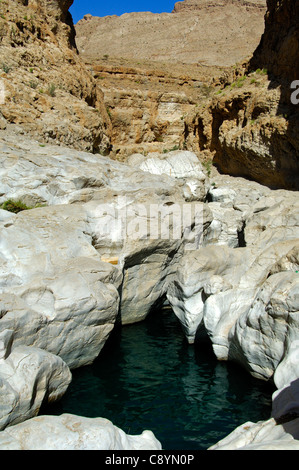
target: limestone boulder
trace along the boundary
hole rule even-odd
[[[146,157],[140,154],[134,154],[128,158],[127,163],[149,173],[157,175],[167,175],[177,180],[181,180],[181,185],[183,185],[183,192],[187,201],[197,200],[204,201],[210,186],[209,180],[207,176],[203,171],[203,167],[195,153],[190,151],[177,150],[166,153],[158,153],[152,152]]]
[[[187,338],[190,343],[194,343],[195,339],[203,339],[209,337],[212,342],[214,351],[218,359],[225,360],[229,358],[237,359],[232,339],[234,328],[238,321],[247,315],[268,278],[281,272],[285,275],[297,275],[298,265],[297,253],[298,247],[298,239],[292,239],[270,245],[265,251],[260,251],[253,246],[238,248],[233,248],[223,245],[208,245],[196,250],[185,253],[179,262],[175,279],[168,285],[167,297],[171,306],[181,322]],[[244,336],[244,331],[240,334],[240,338]]]
[[[212,220],[212,213],[205,204],[197,202],[186,203],[182,197],[176,199],[169,195],[163,198],[154,194],[150,191],[138,191],[138,197],[128,194],[124,196],[107,198],[105,204],[100,204],[96,201],[90,201],[87,205],[89,213],[89,222],[93,228],[93,245],[102,258],[112,262],[116,262],[123,275],[121,290],[120,317],[123,324],[133,323],[144,319],[153,308],[163,301],[169,284],[176,275],[178,262],[184,253],[202,245],[207,230]]]
[[[208,197],[209,201],[225,204],[226,207],[231,207],[244,213],[250,210],[256,204],[260,201],[270,196],[274,196],[273,191],[266,186],[264,186],[254,181],[251,181],[244,178],[231,176],[223,174],[214,174],[212,182],[215,184],[212,184],[209,190]]]
[[[167,175],[155,175],[103,157],[56,146],[41,146],[38,142],[23,140],[9,133],[2,136],[1,203],[11,198],[23,200],[27,205],[45,205],[13,215],[1,210],[1,260],[2,264],[1,277],[3,311],[11,312],[2,318],[3,327],[9,328],[15,320],[25,328],[27,345],[37,341],[26,322],[28,310],[39,326],[38,346],[60,355],[71,368],[90,362],[97,355],[109,333],[119,312],[124,324],[142,320],[165,295],[169,281],[175,275],[177,262],[184,252],[201,245],[206,231],[212,220],[212,214],[208,206],[200,201],[186,201],[182,187],[175,178]],[[87,342],[90,353],[83,353],[83,347]],[[21,334],[16,334],[13,341],[21,341]],[[65,323],[71,311],[73,318]],[[53,336],[54,342],[46,339]]]
[[[14,332],[11,330],[3,330],[0,335],[0,430],[5,428],[33,417],[37,415],[42,404],[59,399],[66,391],[71,381],[71,373],[68,367],[61,358],[35,347],[19,346],[11,350]]]
[[[290,343],[298,345],[299,340],[298,317],[299,306],[298,299],[299,283],[298,272],[287,271],[271,275],[264,284],[248,312],[240,316],[230,334],[230,349],[229,356],[243,364],[253,376],[267,380],[272,377],[276,369],[282,360],[290,363],[294,362],[294,356],[288,358],[289,353],[296,351],[290,347]],[[287,340],[290,335],[291,340]]]
[[[274,392],[272,398],[272,411],[271,416],[268,420],[255,423],[251,422],[244,423],[223,439],[208,449],[211,450],[298,450],[299,426],[299,385],[298,374],[293,381],[290,373],[290,368],[282,366],[285,371],[284,377],[285,381],[283,386]],[[293,364],[298,364],[297,358],[293,355]],[[298,355],[298,345],[294,345],[293,350],[297,349]],[[283,383],[280,376],[278,382]],[[279,366],[276,371],[275,375],[277,373]]]
[[[208,195],[209,207],[213,215],[203,243],[204,247],[199,250],[184,254],[179,264],[176,279],[170,283],[167,294],[170,303],[183,325],[188,341],[194,342],[196,336],[204,338],[209,337],[212,341],[214,351],[219,359],[228,359],[229,355],[233,355],[230,343],[230,334],[237,320],[247,314],[268,277],[281,271],[295,272],[298,268],[297,252],[299,231],[298,208],[298,200],[294,192],[281,190],[273,191],[256,183],[237,178],[233,186],[231,177],[219,175],[210,189]]]
[[[299,426],[299,383],[298,378],[292,381],[289,375],[285,385],[274,392],[272,398],[272,411],[271,416],[268,420],[255,423],[250,422],[244,423],[223,439],[208,449],[211,450],[298,450]]]
[[[0,449],[5,450],[127,450],[161,450],[161,444],[155,437],[151,431],[145,430],[141,435],[129,435],[114,425],[109,420],[102,418],[88,418],[76,416],[68,414],[64,414],[60,416],[42,416],[36,417],[19,424],[10,427],[9,430],[5,430],[0,433]]]
[[[46,145],[27,137],[23,137],[14,132],[1,132],[0,133],[0,152],[1,156],[0,171],[0,204],[9,199],[20,200],[30,206],[38,204],[54,205],[88,201],[95,198],[102,203],[108,198],[108,193],[102,191],[109,189],[112,193],[122,195],[132,193],[135,201],[137,191],[147,189],[152,193],[159,195],[162,199],[169,195],[180,198],[182,191],[174,180],[167,175],[158,177],[100,155],[94,155],[90,153],[77,151],[69,148],[55,145]]]
[[[243,240],[244,236],[243,232],[244,226],[244,217],[242,212],[235,209],[220,202],[209,202],[209,208],[212,213],[212,221],[207,231],[204,243],[207,245],[225,245],[233,248],[237,248],[245,245]]]
[[[272,245],[266,250],[258,254],[253,247],[242,248],[244,256],[241,262],[243,263],[243,274],[233,288],[224,292],[218,292],[206,299],[203,314],[205,329],[209,336],[212,342],[214,351],[218,359],[226,360],[230,358],[234,360],[239,360],[234,347],[233,337],[235,325],[237,325],[239,320],[246,318],[248,313],[256,301],[256,299],[268,278],[271,278],[273,273],[284,272],[296,273],[298,266],[296,255],[298,247],[298,240],[291,240]],[[242,338],[242,343],[246,351],[246,339]],[[285,263],[290,258],[292,262]],[[274,331],[270,334],[275,336]],[[247,251],[247,262],[245,255]]]
[[[59,356],[72,368],[92,362],[98,355],[114,325],[118,313],[119,301],[119,288],[122,278],[121,272],[111,264],[102,262],[99,255],[92,245],[85,213],[80,206],[64,206],[41,208],[22,212],[1,226],[0,292],[0,330],[13,330],[13,348],[23,345],[38,347]]]
[[[262,200],[253,207],[252,213],[246,219],[246,226],[244,230],[245,238],[247,245],[255,246],[259,249],[265,250],[271,245],[286,240],[290,240],[298,238],[299,226],[299,202],[296,192],[284,192],[273,194],[264,201]]]
[[[208,297],[218,295],[220,292],[231,291],[233,287],[236,287],[246,268],[248,263],[252,262],[252,255],[250,249],[234,249],[227,246],[217,246],[211,245],[185,253],[180,262],[177,270],[175,279],[169,285],[167,292],[167,297],[175,313],[181,322],[187,338],[190,343],[194,342],[197,330],[203,326],[204,305]]]
[[[255,423],[249,422],[245,423],[237,428],[230,434],[216,444],[210,447],[209,450],[299,450],[298,430],[299,428],[299,419],[292,420],[288,423],[278,425],[273,417],[268,420]]]

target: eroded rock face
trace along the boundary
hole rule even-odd
[[[256,423],[249,422],[245,423],[232,432],[232,433],[212,447],[208,450],[281,450],[299,450],[298,439],[298,433],[299,419],[293,420],[285,424],[278,425],[274,418],[270,418],[269,420]]]
[[[113,425],[109,420],[102,418],[88,418],[80,417],[68,414],[64,414],[60,416],[40,416],[11,427],[6,431],[0,432],[0,449],[7,450],[161,450],[161,444],[155,437],[151,431],[144,431],[140,436],[134,436],[126,434],[120,429]]]
[[[299,72],[298,58],[299,52],[299,31],[298,27],[299,9],[298,3],[291,0],[285,0],[281,1],[275,0],[267,0],[267,14],[265,17],[265,31],[263,35],[259,46],[255,52],[252,61],[252,66],[266,67],[274,76],[279,77],[289,82],[289,87],[292,80],[298,80]]]
[[[217,1],[210,2],[182,2],[182,8],[177,8],[171,13],[154,14],[147,12],[125,14],[119,17],[115,15],[102,18],[87,15],[75,25],[77,34],[76,39],[80,54],[93,70],[99,86],[103,90],[112,123],[112,153],[116,159],[124,161],[132,153],[160,152],[175,148],[198,150],[201,127],[196,125],[189,127],[189,117],[196,113],[200,104],[207,101],[207,96],[213,88],[216,82],[225,80],[222,75],[234,75],[234,70],[230,68],[250,57],[257,46],[264,28],[265,0],[250,2]]]
[[[214,162],[221,172],[235,176],[244,176],[274,188],[298,190],[299,145],[296,130],[298,126],[298,106],[291,101],[292,82],[298,79],[299,72],[298,67],[299,43],[298,22],[299,12],[297,3],[287,0],[281,2],[269,0],[267,4],[268,9],[265,18],[265,31],[259,46],[254,53],[252,58],[244,69],[243,76],[215,96],[211,102],[209,113],[205,110],[198,118],[202,128],[201,149],[208,148],[214,153]],[[262,81],[261,74],[266,75]]]
[[[2,131],[1,203],[14,195],[32,205],[41,204],[46,205],[14,214],[0,209],[0,327],[2,338],[1,382],[9,395],[3,415],[3,427],[10,426],[24,418],[29,419],[36,414],[45,397],[58,398],[68,386],[69,369],[91,363],[99,354],[117,320],[124,324],[141,321],[167,298],[181,322],[188,340],[211,341],[217,359],[238,361],[256,377],[274,380],[282,390],[298,375],[294,345],[298,340],[298,219],[297,193],[283,190],[275,191],[254,182],[215,174],[209,179],[192,152],[171,152],[145,159],[143,155],[132,155],[127,164],[87,153],[50,145],[43,146],[32,140]],[[33,447],[32,439],[38,431],[31,431],[31,420],[21,428],[28,438],[23,446]],[[41,384],[36,398],[24,412],[31,387],[36,380]],[[32,369],[26,378],[18,366],[20,357],[30,362]],[[18,448],[20,444],[5,433],[0,436],[6,445]],[[45,442],[47,446],[62,445],[53,423],[54,440]],[[74,446],[78,446],[77,435],[68,436]],[[7,380],[7,371],[13,371],[14,381]],[[199,189],[192,194],[186,192],[186,186]],[[47,364],[46,372],[41,366],[40,358]],[[52,369],[63,370],[57,377]],[[112,444],[102,440],[107,448]],[[290,409],[284,400],[284,409]],[[15,403],[19,404],[12,413]]]
[[[202,164],[200,163],[196,154],[188,151],[172,151],[162,154],[152,152],[147,158],[141,154],[133,154],[128,158],[127,163],[131,166],[154,175],[167,175],[179,181],[181,180],[185,182],[182,187],[185,200],[189,202],[194,201],[205,201],[210,185],[209,179],[204,172]]]
[[[265,0],[184,0],[179,2],[175,3],[174,10],[175,12],[184,11],[199,11],[206,8],[212,8],[216,6],[228,6],[234,4],[240,6],[245,6],[248,8],[259,8],[263,10],[265,7]]]
[[[33,141],[20,139],[19,135],[4,133],[2,143],[1,191],[3,195],[1,202],[14,196],[38,207],[15,214],[0,209],[1,251],[0,262],[0,329],[3,335],[3,356],[5,360],[0,372],[3,386],[11,399],[5,398],[6,407],[3,416],[3,427],[10,426],[23,419],[29,419],[37,413],[44,398],[57,399],[65,392],[69,382],[69,370],[92,363],[99,354],[118,318],[124,324],[140,321],[147,316],[153,307],[164,300],[168,284],[175,275],[178,261],[188,246],[199,246],[211,221],[211,213],[199,196],[190,201],[185,192],[186,181],[191,176],[204,186],[206,178],[200,165],[195,165],[194,156],[187,155],[185,164],[174,155],[172,161],[173,175],[154,174],[103,157],[60,147],[45,146]],[[25,385],[22,373],[14,363],[14,357],[21,358],[24,364],[29,360],[31,365]],[[37,383],[41,381],[36,400],[30,400],[31,383]],[[7,382],[7,372],[16,378]],[[57,368],[58,378],[51,371]],[[196,209],[201,213],[197,219]],[[184,213],[186,207],[192,211]]]
[[[188,9],[189,2],[182,2],[187,8],[177,8],[171,13],[165,13],[155,14],[148,12],[128,13],[120,16],[94,17],[87,15],[76,25],[78,49],[86,57],[99,59],[105,55],[141,60],[151,60],[163,62],[180,62],[188,64],[201,62],[207,65],[217,65],[224,66],[231,65],[246,58],[257,46],[264,28],[263,17],[265,10],[265,0],[252,2],[226,1],[217,0],[212,2],[193,2],[196,8]]]
[[[8,123],[16,124],[29,133],[46,141],[65,144],[88,151],[106,153],[110,147],[110,121],[103,103],[103,95],[77,53],[74,28],[71,15],[67,12],[72,1],[48,1],[31,0],[26,2],[20,1],[3,1],[0,7],[0,46],[2,66],[1,83],[4,88],[4,102],[1,106],[2,128]]]
[[[276,316],[278,326],[283,325],[283,320],[279,317],[284,300],[290,311],[284,315],[289,320],[297,307],[296,303],[298,259],[298,205],[296,193],[284,191],[275,192],[254,183],[247,182],[248,186],[238,187],[238,180],[234,180],[234,186],[221,187],[219,177],[218,186],[210,189],[210,198],[218,201],[220,213],[222,206],[222,215],[215,225],[213,220],[208,229],[202,248],[184,254],[179,263],[175,279],[170,283],[167,292],[168,299],[183,326],[188,341],[211,339],[215,355],[222,360],[230,359],[239,361],[255,376],[266,379],[272,377],[282,358],[288,355],[284,341],[287,336],[286,332],[292,330],[296,337],[297,326],[295,321],[291,320],[284,325],[282,333],[275,328]],[[230,245],[232,238],[223,236],[231,226],[228,221],[228,214],[239,213],[239,219],[243,224],[243,231],[238,231],[235,224],[235,240],[239,240],[239,245]],[[271,337],[270,329],[275,338],[276,350],[273,344],[266,345],[265,337],[257,339],[259,334]],[[259,351],[251,349],[251,345],[257,345]],[[280,306],[278,292],[284,292],[280,301]],[[265,333],[261,331],[261,321],[265,328]],[[290,289],[290,300],[285,298]],[[210,202],[207,206],[212,206],[212,214],[214,202]],[[279,277],[281,286],[275,283]],[[271,317],[272,309],[275,320]]]
[[[5,195],[0,202],[15,197],[33,206],[37,204],[44,206],[14,214],[0,211],[1,229],[1,274],[2,328],[9,329],[18,324],[13,340],[14,347],[23,343],[25,337],[26,346],[37,346],[61,357],[72,368],[92,362],[99,353],[113,327],[120,308],[121,323],[140,322],[165,295],[169,279],[175,275],[177,261],[185,250],[200,244],[211,221],[212,214],[202,201],[202,194],[190,198],[186,191],[186,183],[192,175],[204,189],[206,179],[199,164],[194,166],[194,155],[184,163],[173,154],[173,161],[179,164],[172,176],[165,174],[154,174],[102,157],[59,147],[42,147],[35,141],[20,142],[19,138],[4,136],[2,148],[1,191]]]
[[[289,100],[282,105],[281,88],[278,84],[272,84],[272,80],[266,75],[266,70],[257,69],[247,73],[245,67],[236,80],[229,80],[227,85],[211,90],[210,97],[193,116],[188,117],[186,125],[188,131],[186,140],[188,148],[192,148],[198,152],[209,151],[214,163],[221,173],[244,177],[256,181],[273,189],[278,188],[298,190],[298,144],[296,132],[298,118],[296,109]],[[287,89],[290,90],[290,82]]]
[[[68,367],[61,358],[36,347],[18,346],[11,351],[13,340],[14,330],[3,330],[0,335],[1,354],[0,359],[0,430],[31,418],[37,415],[42,404],[57,400],[63,396],[71,381],[72,376]]]
[[[59,356],[72,368],[91,363],[98,355],[114,325],[118,312],[119,297],[118,288],[121,282],[121,275],[111,264],[103,263],[90,242],[90,236],[83,231],[88,230],[87,215],[80,207],[57,206],[57,208],[37,209],[19,214],[14,218],[1,225],[1,329],[13,329],[13,346],[23,345],[39,347]],[[18,258],[14,259],[13,251]]]
[[[283,358],[286,358],[288,354],[288,348],[285,346],[289,343],[288,338],[289,334],[295,342],[299,337],[297,317],[298,315],[298,295],[299,281],[296,271],[288,271],[271,275],[264,283],[249,309],[239,317],[229,335],[229,357],[243,363],[253,376],[266,379],[272,377],[274,372]],[[293,269],[298,267],[298,258]]]

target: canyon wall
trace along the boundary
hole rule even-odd
[[[210,150],[214,152],[214,162],[220,171],[236,176],[243,176],[275,188],[299,189],[299,143],[297,130],[299,125],[298,104],[291,101],[291,83],[299,77],[298,59],[299,55],[299,9],[298,2],[268,0],[267,5],[268,9],[265,18],[265,30],[260,43],[244,72],[244,81],[236,81],[234,88],[227,88],[209,104],[210,126],[206,133],[210,136]],[[203,114],[199,119],[204,120]]]
[[[138,152],[145,154],[156,151],[167,151],[173,148],[189,149],[197,153],[201,161],[209,160],[223,173],[255,180],[272,188],[298,189],[298,117],[297,106],[291,103],[291,83],[298,76],[298,5],[289,1],[268,1],[266,14],[265,1],[223,1],[186,0],[176,4],[172,14],[137,13],[96,19],[89,14],[76,25],[78,47],[82,56],[93,69],[96,78],[105,95],[105,101],[113,123],[112,140],[113,149],[111,157],[123,160],[131,153]],[[190,21],[195,21],[191,28]]]
[[[251,67],[266,67],[271,74],[277,78],[287,80],[288,85],[294,80],[299,80],[299,29],[298,25],[299,13],[299,6],[298,2],[290,0],[279,1],[277,0],[267,0],[268,10],[265,19],[265,30],[260,43],[253,56],[251,63]]]
[[[176,3],[174,7],[174,12],[187,11],[199,11],[206,8],[212,8],[216,6],[222,6],[227,7],[231,5],[235,5],[244,7],[249,8],[260,8],[264,10],[265,6],[265,0],[185,0]]]
[[[119,16],[94,17],[88,14],[76,24],[77,40],[78,49],[83,56],[96,59],[106,56],[128,59],[145,60],[173,63],[181,62],[187,64],[201,63],[206,65],[231,66],[245,57],[250,56],[258,44],[264,28],[263,16],[266,10],[266,1],[246,2],[223,0],[216,0],[209,2],[199,0],[192,2],[192,10],[190,11],[189,2],[183,2],[180,8],[176,7],[172,13],[165,13],[155,14],[148,12],[127,13]],[[253,4],[249,8],[248,3]]]
[[[239,2],[226,0],[208,1],[198,0],[192,2],[192,12],[189,8],[190,2],[182,2],[182,11],[176,5],[173,13],[153,14],[149,12],[125,14],[119,17],[115,15],[102,18],[86,15],[76,25],[76,41],[81,56],[92,70],[99,87],[103,90],[105,101],[112,123],[112,149],[110,156],[119,160],[124,160],[133,153],[165,152],[177,148],[195,150],[211,158],[211,153],[201,149],[198,137],[199,130],[197,125],[189,127],[190,118],[209,97],[217,84],[233,81],[237,73],[234,66],[237,61],[243,61],[250,56],[259,43],[264,27],[265,0],[250,2]]]
[[[214,164],[220,172],[234,176],[240,176],[257,181],[272,188],[279,188],[299,190],[299,143],[297,133],[299,123],[298,104],[292,103],[291,94],[295,91],[291,87],[292,82],[298,77],[299,38],[298,27],[299,11],[296,3],[287,0],[280,2],[269,0],[267,4],[268,9],[265,18],[265,30],[259,45],[253,53],[252,58],[235,68],[235,75],[232,81],[232,75],[221,84],[213,89],[205,102],[200,102],[193,116],[189,115],[186,123],[187,133],[187,144],[200,154],[205,151],[209,153]]]
[[[107,152],[110,145],[111,124],[104,105],[102,92],[79,56],[75,42],[75,31],[71,15],[68,11],[73,2],[72,0],[50,0],[19,0],[7,1],[3,0],[0,5],[0,24],[1,84],[5,98],[0,106],[0,127],[4,128],[8,125],[12,124],[44,141],[66,144],[82,150]]]

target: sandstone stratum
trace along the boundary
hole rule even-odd
[[[76,41],[81,54],[86,57],[96,59],[107,54],[112,57],[129,59],[191,64],[200,63],[205,65],[232,66],[251,54],[257,46],[264,29],[263,17],[266,11],[266,0],[247,1],[229,0],[186,0],[175,4],[173,12],[169,13],[154,14],[150,12],[130,13],[119,16],[93,17],[87,14],[76,26],[77,37]]]
[[[235,49],[238,59],[231,55],[232,64],[214,63],[217,42],[204,52],[213,58],[213,65],[171,59],[127,58],[94,49],[95,57],[80,53],[80,36],[68,11],[73,0],[3,0],[0,4],[0,51],[2,64],[1,81],[6,92],[0,110],[0,450],[161,450],[164,446],[149,429],[136,436],[128,434],[103,417],[90,418],[68,414],[47,417],[41,413],[44,405],[61,399],[71,385],[73,370],[95,362],[116,325],[122,326],[143,321],[154,310],[167,303],[178,318],[187,342],[197,347],[211,347],[218,361],[233,361],[258,380],[268,381],[275,386],[270,419],[256,423],[246,422],[209,449],[222,450],[299,450],[299,297],[298,106],[291,102],[290,82],[297,78],[299,51],[299,6],[292,0],[268,0],[264,22],[265,3],[261,1],[186,1],[177,3],[168,18],[213,18],[212,25],[229,30],[225,15],[236,10],[236,20],[255,13],[264,26],[248,49]],[[138,13],[111,20],[136,21]],[[83,25],[99,20],[86,16]]]
[[[76,40],[81,54],[104,93],[104,100],[112,122],[110,157],[125,161],[131,153],[165,152],[177,148],[195,151],[201,161],[214,166],[223,173],[249,178],[274,188],[298,189],[298,113],[290,98],[290,85],[296,74],[298,48],[296,19],[298,15],[295,5],[283,5],[278,9],[269,2],[269,13],[264,17],[266,6],[264,1],[240,2],[224,1],[186,1],[176,4],[173,12],[164,14],[136,13],[100,18],[87,15],[76,25]]]
[[[110,148],[110,130],[111,124],[103,102],[103,94],[86,68],[84,63],[78,55],[72,18],[68,10],[73,1],[3,0],[0,4],[0,45],[1,49],[0,70],[0,78],[5,90],[5,102],[1,105],[0,128],[5,128],[7,123],[19,126],[25,131],[46,142],[53,141],[72,146],[79,149],[104,153]]]

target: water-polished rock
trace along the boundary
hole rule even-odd
[[[209,337],[212,342],[214,351],[219,360],[234,356],[233,349],[230,345],[230,334],[238,319],[247,314],[267,278],[276,272],[287,270],[294,272],[299,268],[296,252],[299,236],[299,204],[297,194],[291,191],[273,191],[256,183],[237,178],[218,175],[208,193],[209,207],[213,215],[212,221],[207,230],[202,249],[187,253],[180,259],[175,280],[169,284],[167,295],[170,303],[182,323],[188,341],[192,343],[197,338]],[[289,251],[293,257],[291,262]]]
[[[274,418],[270,418],[268,421],[261,421],[257,423],[247,422],[238,427],[230,434],[213,446],[210,447],[209,450],[261,450],[299,450],[299,418],[293,420],[288,423],[278,425]]]
[[[179,263],[175,278],[169,285],[167,292],[167,297],[175,313],[181,321],[184,330],[189,343],[193,343],[198,329],[203,325],[203,320],[204,306],[207,299],[210,295],[215,295],[220,292],[224,292],[231,289],[236,286],[246,267],[246,262],[250,262],[250,258],[251,250],[243,249],[236,250],[226,246],[214,246],[213,245],[203,247],[198,250],[191,251],[184,254]]]
[[[161,450],[161,445],[152,432],[147,430],[143,431],[141,435],[131,435],[127,434],[119,428],[113,425],[109,420],[102,418],[89,418],[81,417],[69,414],[64,414],[60,416],[40,416],[11,427],[7,430],[0,432],[0,450],[113,450]]]
[[[183,192],[186,200],[191,201],[193,200],[204,201],[210,186],[209,179],[203,170],[203,167],[195,153],[193,152],[181,150],[175,150],[163,154],[155,152],[150,153],[147,157],[141,154],[134,154],[128,158],[127,163],[131,166],[154,175],[166,175],[177,180],[181,180],[183,187]]]
[[[88,230],[87,215],[81,206],[64,206],[40,208],[29,211],[22,212],[0,225],[1,236],[0,275],[0,311],[0,330],[14,330],[12,348],[22,345],[38,347],[59,356],[72,368],[91,363],[97,357],[112,329],[118,314],[119,298],[119,288],[122,278],[120,271],[110,264],[102,262],[99,255],[92,245]]]
[[[25,346],[19,346],[11,350],[14,332],[11,330],[5,330],[0,335],[0,430],[23,421],[37,415],[42,404],[57,400],[63,396],[71,381],[72,376],[68,367],[61,358],[38,348]]]
[[[299,290],[299,276],[295,271],[287,271],[271,275],[265,282],[252,304],[249,310],[239,317],[230,333],[229,344],[229,356],[243,364],[250,372],[254,376],[265,379],[271,378],[282,359],[286,360],[289,353],[288,340],[289,335],[298,347],[299,339],[299,320],[298,316],[299,308],[298,294]]]
[[[122,195],[146,189],[161,196],[168,194],[174,197],[182,194],[182,190],[177,180],[166,174],[158,176],[142,171],[136,167],[130,166],[99,155],[78,151],[70,148],[43,144],[28,138],[21,137],[11,132],[0,131],[0,153],[1,157],[0,170],[0,204],[9,199],[20,200],[30,206],[38,204],[54,205],[88,201],[92,199],[103,200],[103,188],[109,189],[115,193]]]

